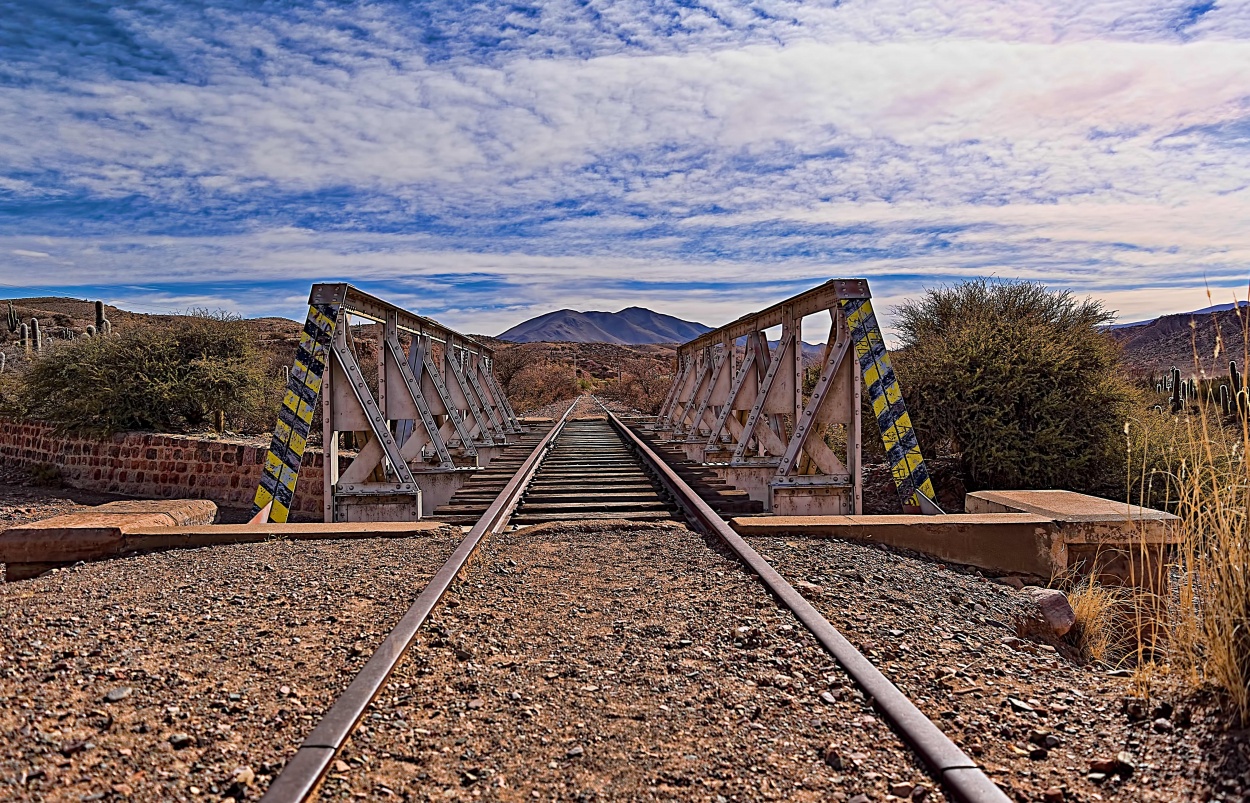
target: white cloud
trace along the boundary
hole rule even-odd
[[[962,41],[913,44],[802,44],[656,56],[608,56],[582,61],[521,58],[499,67],[433,69],[409,58],[403,69],[366,62],[345,70],[312,67],[297,57],[282,75],[258,77],[228,72],[205,84],[129,83],[81,84],[70,94],[11,88],[0,91],[0,106],[17,129],[3,154],[20,168],[60,162],[81,186],[103,195],[142,193],[173,201],[189,190],[230,193],[250,184],[292,191],[343,186],[402,194],[415,186],[439,188],[435,206],[548,201],[605,188],[600,177],[579,171],[622,154],[655,155],[657,168],[681,170],[657,181],[646,179],[646,163],[618,195],[648,203],[692,204],[719,181],[749,181],[766,192],[737,199],[738,205],[765,204],[774,196],[754,160],[780,160],[793,195],[823,191],[858,200],[902,195],[940,200],[996,193],[1078,193],[1100,188],[1123,195],[1201,195],[1192,184],[1218,174],[1246,187],[1250,172],[1235,164],[1212,164],[1211,142],[1162,139],[1190,127],[1231,122],[1246,116],[1250,82],[1250,42],[1205,41],[1187,45],[1086,42],[1050,46]],[[705,175],[689,161],[700,152],[710,171]],[[822,160],[813,156],[833,150],[849,154]]]
[[[0,88],[0,190],[19,197],[73,193],[122,212],[77,221],[87,233],[37,237],[25,232],[76,231],[59,220],[9,218],[0,247],[51,261],[39,275],[0,264],[0,281],[33,288],[138,283],[160,287],[129,296],[147,309],[204,299],[200,285],[282,282],[280,296],[221,290],[241,310],[301,314],[294,287],[322,278],[377,283],[465,329],[495,331],[556,306],[615,309],[637,303],[714,324],[836,274],[878,279],[884,304],[930,282],[985,275],[1028,278],[1099,295],[1128,310],[1182,311],[1195,288],[1243,284],[1250,255],[1250,168],[1242,128],[1250,117],[1250,20],[1246,2],[1227,2],[1195,16],[1186,2],[963,2],[712,2],[683,10],[642,2],[594,5],[594,12],[557,0],[529,16],[493,7],[433,9],[443,36],[427,47],[424,25],[383,4],[266,16],[249,7],[205,12],[207,22],[177,8],[156,25],[135,10],[119,9],[112,15],[170,54],[188,80],[87,70]]]

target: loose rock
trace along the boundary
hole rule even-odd
[[[1065,594],[1057,589],[1042,588],[1035,586],[1026,586],[1021,590],[1035,602],[1041,613],[1043,618],[1056,636],[1064,636],[1069,632],[1076,622],[1076,615]]]

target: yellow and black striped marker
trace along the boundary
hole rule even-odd
[[[297,350],[296,356],[255,497],[252,513],[254,519],[272,502],[267,521],[285,523],[288,519],[299,471],[310,430],[316,404],[320,394],[323,374],[328,364],[328,352],[339,316],[340,304],[315,304],[310,307]]]
[[[868,298],[840,300],[876,419],[879,427],[898,493],[905,512],[941,512],[935,502],[934,490],[872,307]]]

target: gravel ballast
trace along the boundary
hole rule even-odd
[[[1049,638],[1028,595],[969,571],[892,549],[835,540],[771,537],[746,539],[839,630],[975,759],[999,786],[1020,801],[1242,801],[1250,783],[1250,742],[1247,732],[1227,731],[1228,716],[1207,696],[1186,693],[1163,680],[1146,700],[1128,672],[1082,662],[1070,642]]]
[[[458,542],[460,531],[443,530],[422,538],[246,544],[161,553],[62,569],[37,579],[0,585],[0,799],[71,800],[126,798],[141,800],[251,799],[284,762]]]
[[[849,800],[862,793],[880,801],[893,787],[925,799],[943,800],[917,758],[909,752],[810,635],[738,562],[681,525],[584,523],[535,527],[493,537],[483,546],[466,578],[450,592],[342,754],[322,793],[327,798],[398,796],[405,799],[597,800]]]

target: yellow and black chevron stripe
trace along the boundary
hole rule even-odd
[[[266,457],[252,511],[253,517],[272,501],[269,521],[283,523],[288,520],[299,470],[311,427],[314,410],[321,390],[323,373],[326,369],[328,352],[337,322],[340,304],[317,304],[310,306],[269,450]]]
[[[899,496],[905,511],[921,510],[921,501],[916,494],[922,494],[930,501],[935,499],[934,490],[872,307],[869,299],[841,299],[840,303],[848,325],[863,377],[881,434]]]

